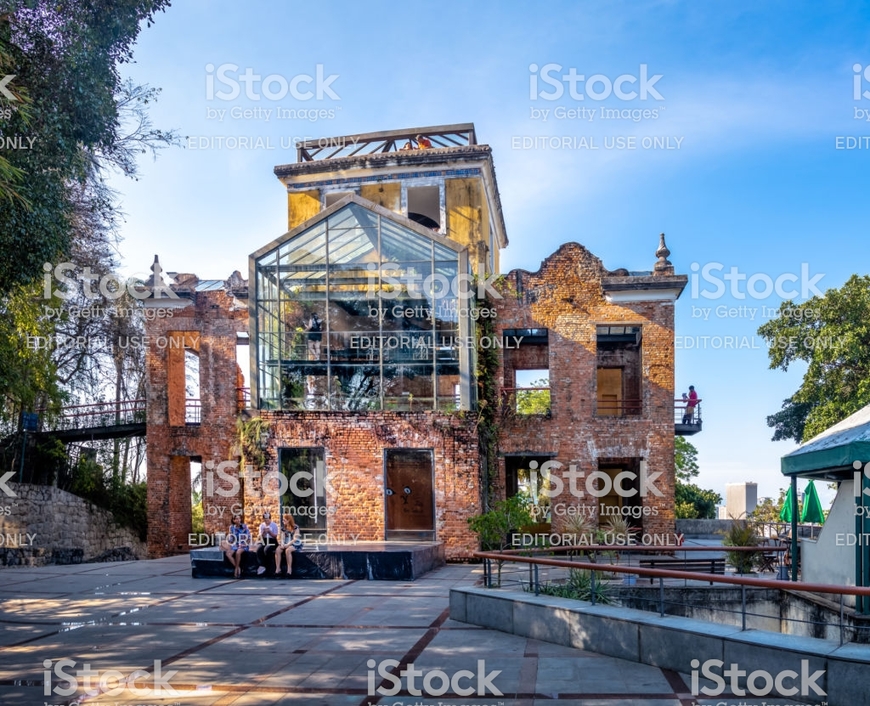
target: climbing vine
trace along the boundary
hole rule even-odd
[[[498,425],[499,403],[496,377],[499,366],[499,357],[494,345],[482,346],[481,341],[487,339],[491,340],[497,334],[494,319],[482,316],[477,323],[477,364],[476,377],[477,383],[478,415],[476,426],[479,438],[479,445],[484,454],[486,487],[486,506],[491,507],[495,499],[493,493],[498,475]],[[487,298],[484,305],[492,306]]]
[[[256,469],[264,468],[266,461],[265,444],[260,440],[269,432],[270,423],[261,417],[255,417],[247,420],[240,416],[237,420],[238,446],[242,469],[249,465]]]

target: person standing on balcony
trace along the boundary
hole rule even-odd
[[[693,424],[694,420],[695,408],[699,401],[698,395],[693,385],[689,385],[689,395],[683,398],[687,400],[686,405],[686,409],[683,420],[683,424]]]

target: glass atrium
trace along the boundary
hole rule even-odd
[[[363,411],[370,410],[444,410],[469,409],[474,401],[470,373],[474,364],[474,328],[468,311],[474,304],[467,253],[463,247],[410,221],[353,196],[324,211],[320,216],[252,254],[253,314],[251,325],[258,407],[262,409]]]

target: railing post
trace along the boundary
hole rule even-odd
[[[839,641],[841,646],[843,645],[844,641],[844,594],[842,593],[840,594],[839,617],[840,639]]]
[[[659,607],[660,617],[664,617],[664,590],[663,577],[659,575]]]
[[[741,584],[741,603],[742,625],[742,630],[745,631],[746,629],[746,588],[745,584]]]
[[[590,584],[591,592],[591,603],[594,607],[596,604],[596,588],[595,573],[594,569],[591,573],[591,580]]]
[[[484,586],[487,588],[491,587],[490,578],[490,562],[489,558],[484,558]]]
[[[539,569],[538,564],[533,564],[534,572],[534,591],[536,596],[539,595]]]

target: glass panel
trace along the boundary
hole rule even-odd
[[[433,368],[432,364],[422,365],[405,364],[391,365],[385,364],[383,370],[384,379],[383,384],[384,408],[403,411],[412,411],[416,409],[431,409],[433,405]]]
[[[382,219],[381,230],[381,250],[382,262],[432,262],[432,241],[406,228],[386,219]]]
[[[377,228],[377,216],[371,212],[357,204],[351,204],[331,216],[327,220],[327,226],[330,232],[358,228]]]
[[[344,361],[331,364],[332,377],[331,382],[330,408],[334,410],[359,411],[375,410],[380,409],[381,384],[380,379],[380,367],[376,360],[374,363],[363,363],[356,361]]]
[[[261,402],[288,409],[368,410],[381,408],[410,409],[456,408],[457,386],[470,375],[460,376],[460,366],[467,366],[475,355],[464,350],[462,332],[473,331],[473,324],[464,320],[473,301],[457,298],[455,285],[461,256],[428,238],[353,203],[267,254],[257,262],[258,308],[258,365],[261,370]],[[464,399],[469,400],[473,391],[465,390]],[[433,252],[439,254],[433,268]]]
[[[284,517],[291,514],[295,522],[302,530],[314,529],[325,530],[327,525],[326,485],[327,479],[324,458],[324,450],[320,448],[280,448],[279,453],[279,461],[281,472],[287,480],[287,492],[281,497],[281,507],[282,523],[286,527]]]
[[[329,263],[334,267],[342,264],[359,262],[367,259],[371,260],[377,251],[377,228],[354,228],[347,230],[330,230],[329,239]]]
[[[324,223],[320,223],[308,231],[301,233],[281,246],[281,265],[326,265],[326,227]]]

